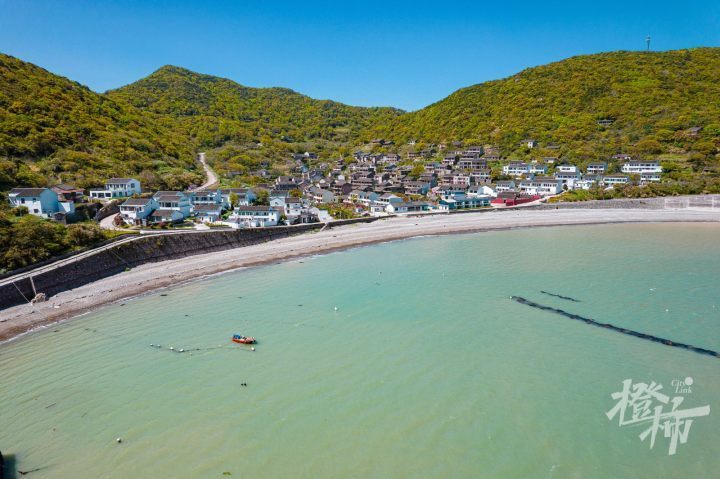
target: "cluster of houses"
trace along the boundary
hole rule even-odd
[[[620,174],[608,174],[608,162],[594,162],[587,165],[585,172],[581,172],[577,166],[570,164],[558,164],[558,158],[546,158],[541,162],[511,162],[503,167],[503,174],[516,179],[497,183],[500,190],[517,190],[523,192],[544,195],[553,195],[568,190],[589,189],[593,187],[603,187],[607,188],[630,183],[632,176],[636,175],[640,185],[661,181],[662,168],[658,160],[633,160],[631,156],[623,154],[613,155],[613,160],[621,160]],[[548,176],[548,170],[552,166],[554,170],[553,176]]]
[[[397,153],[374,154],[357,151],[350,162],[342,160],[310,169],[308,160],[318,158],[312,153],[294,154],[295,169],[293,176],[279,176],[271,183],[260,185],[256,188],[219,188],[189,191],[158,191],[152,194],[143,194],[140,182],[132,178],[110,178],[102,188],[89,189],[89,198],[96,201],[125,200],[119,205],[121,219],[128,225],[139,226],[162,223],[178,223],[190,219],[206,223],[220,223],[234,228],[257,227],[325,221],[331,219],[323,205],[340,204],[360,215],[404,214],[431,211],[445,212],[494,206],[514,206],[575,189],[589,189],[594,186],[609,188],[638,179],[640,184],[660,181],[662,168],[657,160],[636,160],[625,154],[614,155],[613,160],[622,161],[621,174],[608,174],[607,162],[590,163],[582,173],[577,166],[559,162],[557,158],[545,158],[541,161],[525,162],[512,161],[502,166],[503,181],[494,177],[489,163],[501,160],[499,148],[489,145],[453,149],[454,145],[440,145],[440,155],[433,145],[419,152],[409,151],[404,159]],[[84,192],[69,185],[58,185],[51,188],[15,188],[8,194],[12,206],[27,206],[30,213],[49,218],[74,211],[74,203],[83,200]],[[257,192],[261,188],[268,191],[268,200],[257,205]],[[528,149],[536,145],[535,140],[526,140]]]

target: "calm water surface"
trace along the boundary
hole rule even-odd
[[[709,349],[720,350],[720,227],[716,225],[621,225],[521,230],[407,240],[226,274],[116,305],[0,346],[0,451],[14,455],[15,467],[23,471],[42,467],[30,478],[340,478],[429,478],[716,477],[720,466],[720,360],[607,331],[510,301],[511,294],[595,319]],[[694,420],[686,443],[672,456],[668,455],[669,440],[660,432],[652,449],[637,437],[646,427],[619,425],[605,416],[623,379],[658,383],[673,397],[672,379],[693,377],[693,386],[681,408],[711,405],[711,415]],[[235,331],[259,338],[256,353],[228,341]],[[541,289],[580,300],[572,302],[542,294]],[[200,351],[174,353],[168,347]]]

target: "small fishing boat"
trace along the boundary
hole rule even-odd
[[[234,334],[232,338],[232,341],[236,343],[245,344],[252,344],[256,343],[256,341],[254,337],[249,337],[238,334]]]

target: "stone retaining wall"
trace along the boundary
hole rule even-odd
[[[36,293],[44,293],[47,297],[121,272],[144,263],[155,262],[253,245],[314,230],[318,230],[324,227],[324,222],[304,225],[232,230],[210,231],[199,233],[156,235],[141,236],[135,240],[118,245],[38,273],[10,283],[0,285],[0,309],[24,303],[33,298]],[[328,224],[330,228],[354,223],[374,221],[378,218],[363,218],[332,222]]]

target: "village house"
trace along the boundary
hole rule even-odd
[[[143,225],[147,221],[149,217],[159,206],[157,202],[152,198],[130,198],[120,205],[120,216],[125,223],[129,225]]]
[[[233,228],[271,227],[277,225],[280,220],[280,212],[273,207],[267,206],[239,206],[234,209],[233,214],[223,223]]]
[[[49,188],[20,188],[13,188],[8,194],[8,198],[9,202],[12,207],[18,207],[23,206],[27,208],[29,213],[39,217],[50,218],[56,213],[62,212],[66,213],[70,213],[74,212],[74,202],[59,202],[57,194]]]
[[[607,162],[594,162],[588,164],[586,170],[586,174],[597,175],[604,175],[607,171]]]
[[[313,186],[314,187],[309,187],[306,191],[306,193],[313,202],[326,204],[330,203],[334,203],[336,201],[336,197],[334,193],[328,190]]]
[[[563,186],[567,185],[568,189],[574,189],[575,182],[581,179],[581,174],[576,171],[574,172],[556,172],[554,176],[556,179],[561,181]]]
[[[622,165],[621,169],[622,173],[630,174],[653,173],[662,173],[662,168],[658,160],[637,160],[633,161],[628,161]]]
[[[487,185],[473,185],[467,188],[467,196],[471,197],[476,196],[488,196],[495,197],[497,194],[495,190]]]
[[[446,186],[440,186],[434,190],[435,195],[442,197],[443,196],[449,196],[454,195],[467,194],[469,187],[465,185],[448,185]]]
[[[172,210],[180,212],[183,219],[190,215],[192,205],[189,196],[183,192],[179,191],[158,191],[152,196],[158,204],[158,208],[164,210]]]
[[[242,188],[229,188],[220,190],[221,196],[221,203],[225,209],[229,209],[234,206],[243,205],[250,205],[256,198],[256,196],[252,189]],[[231,205],[231,198],[236,197],[237,205]]]
[[[461,157],[458,163],[457,168],[464,170],[474,170],[483,169],[487,168],[487,162],[485,159],[477,157]]]
[[[470,173],[470,184],[474,185],[478,185],[488,183],[490,183],[492,179],[492,174],[490,169],[485,168],[483,169],[476,170]]]
[[[457,161],[457,157],[453,154],[446,154],[443,158],[441,164],[442,162],[442,165],[453,167]]]
[[[550,177],[536,177],[532,179],[525,179],[520,182],[518,187],[520,192],[532,195],[548,196],[552,195],[556,195],[562,192],[562,182],[558,179]]]
[[[192,205],[222,205],[223,201],[222,193],[220,189],[210,189],[206,190],[200,190],[188,193],[190,197],[190,201]]]
[[[204,223],[215,223],[219,221],[223,210],[222,205],[218,204],[198,204],[193,206],[192,211],[195,217],[200,221]]]
[[[438,210],[443,211],[448,211],[468,209],[472,209],[491,206],[491,198],[488,196],[466,196],[461,194],[457,195],[445,196],[438,201]]]
[[[598,183],[597,175],[584,175],[581,179],[574,181],[574,189],[588,190]]]
[[[84,190],[71,185],[65,184],[58,184],[50,188],[57,196],[59,202],[64,202],[81,203],[84,198]]]
[[[629,177],[622,175],[607,175],[602,178],[602,185],[611,187],[617,185],[627,184],[629,181]]]
[[[498,193],[497,197],[491,201],[491,206],[502,207],[516,206],[518,205],[528,203],[539,199],[539,197],[510,191]]]
[[[632,156],[628,154],[624,153],[620,153],[612,155],[612,159],[615,160],[629,161],[632,160]]]
[[[507,165],[503,165],[503,174],[505,175],[519,177],[530,173],[530,169],[529,165],[523,162],[512,162]]]
[[[471,178],[469,174],[462,173],[458,172],[457,172],[451,175],[451,181],[453,185],[464,185],[469,186]]]
[[[358,190],[352,190],[348,197],[351,202],[360,204],[367,209],[369,209],[371,204],[376,201],[379,196],[377,193],[371,191],[369,192]]]
[[[528,171],[532,174],[547,174],[548,168],[547,164],[541,163],[532,163],[530,166],[530,171]]]
[[[660,182],[661,180],[661,173],[655,172],[644,172],[640,174],[640,184],[643,185],[654,182]]]
[[[409,195],[426,195],[430,188],[430,184],[418,181],[407,181],[403,183],[404,192]]]
[[[532,139],[525,139],[527,140],[523,140],[522,144],[528,148],[531,149],[535,148],[538,144],[536,140]]]
[[[130,197],[134,195],[138,195],[142,194],[140,182],[138,180],[131,178],[111,178],[106,181],[104,189],[89,189],[91,199],[101,199],[123,198]]]
[[[160,223],[177,223],[182,222],[185,217],[180,211],[176,209],[159,208],[154,210],[147,218],[147,222],[155,224]]]
[[[343,180],[337,180],[332,182],[330,186],[331,191],[337,196],[340,195],[346,195],[350,193],[354,189],[352,184]]]
[[[576,173],[579,171],[578,170],[577,166],[569,164],[561,164],[556,167],[556,172],[561,173]]]
[[[376,198],[375,203],[382,205],[384,210],[390,203],[397,202],[403,202],[402,198],[394,194],[390,193],[385,193]]]
[[[474,145],[470,146],[465,149],[465,153],[471,155],[478,155],[478,156],[482,155],[485,151],[484,146]]]
[[[401,201],[399,202],[390,202],[386,207],[386,211],[391,214],[401,214],[416,213],[430,210],[429,209],[429,203],[422,201]]]
[[[498,193],[503,192],[514,191],[516,187],[516,185],[514,181],[510,180],[503,180],[501,181],[497,181],[495,185],[495,189]]]

